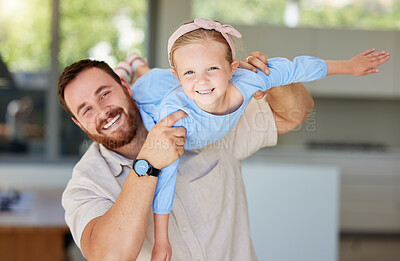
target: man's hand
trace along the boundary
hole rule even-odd
[[[169,115],[155,125],[149,132],[142,148],[137,157],[139,159],[145,159],[153,166],[158,169],[168,166],[184,153],[184,148],[186,133],[186,129],[183,127],[172,127],[178,120],[187,116],[186,112],[178,111]]]
[[[263,72],[264,72],[267,76],[270,72],[268,68],[268,61],[267,63],[268,58],[267,56],[260,52],[251,52],[246,58],[239,62],[239,67],[245,69],[252,70],[253,72],[257,72],[257,68]],[[256,99],[260,99],[264,97],[266,93],[267,92],[258,91],[252,96]]]

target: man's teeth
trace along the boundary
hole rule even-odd
[[[120,118],[120,114],[119,113],[116,117],[103,127],[103,129],[107,129],[111,126]]]
[[[208,94],[212,92],[213,90],[214,89],[210,89],[209,90],[199,91],[201,90],[196,91],[200,94]]]

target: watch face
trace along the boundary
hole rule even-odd
[[[135,172],[139,175],[145,175],[147,172],[149,168],[149,167],[148,163],[144,160],[139,160],[135,163],[134,168]]]

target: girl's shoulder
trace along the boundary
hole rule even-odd
[[[245,69],[238,68],[235,72],[232,77],[231,82],[242,94],[244,96],[253,95],[256,91],[265,89],[265,80],[262,78],[264,77],[262,72],[258,70],[258,72],[256,73],[252,71]]]
[[[139,104],[152,104],[157,105],[161,102],[163,98],[170,90],[175,88],[180,85],[178,79],[173,75],[169,69],[160,69],[156,68],[147,73],[138,79],[136,81],[131,87],[133,99]]]

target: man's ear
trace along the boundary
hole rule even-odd
[[[82,126],[79,122],[78,120],[73,117],[71,117],[72,121],[83,130],[84,130]]]
[[[231,65],[231,69],[230,78],[232,78],[232,76],[238,67],[239,65],[239,61],[235,60],[231,63],[230,67]]]
[[[132,91],[130,86],[123,77],[120,77],[122,86],[123,86],[123,88],[127,89],[131,97],[132,95]]]

